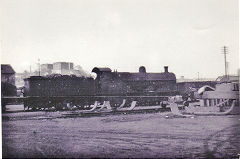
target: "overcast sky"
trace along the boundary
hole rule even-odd
[[[59,61],[73,62],[82,66],[86,71],[91,72],[92,68],[96,66],[101,67],[108,67],[122,71],[137,72],[139,67],[143,65],[146,67],[147,72],[162,72],[165,65],[169,65],[169,71],[175,73],[177,77],[184,76],[190,78],[197,78],[197,71],[201,77],[216,77],[224,74],[224,58],[221,50],[224,45],[228,46],[229,50],[227,57],[229,64],[229,72],[235,74],[239,65],[238,38],[238,0],[0,0],[0,5],[1,15],[0,19],[1,25],[1,63],[7,64],[11,64],[17,72],[21,72],[26,69],[29,70],[30,64],[33,69],[37,67],[38,57],[42,63],[51,63]]]

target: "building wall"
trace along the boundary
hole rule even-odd
[[[47,69],[52,70],[53,68],[53,64],[42,64],[41,67],[41,69]]]
[[[216,86],[216,90],[214,91],[207,91],[203,92],[202,98],[205,99],[238,99],[239,101],[239,84],[237,83],[223,83],[221,84],[217,84]]]
[[[59,70],[63,69],[68,70],[72,70],[73,68],[73,63],[63,62],[58,62],[53,64],[53,69],[55,70]]]
[[[58,63],[54,63],[53,66],[53,71],[51,72],[60,74],[65,75],[69,75],[71,74],[71,70],[73,70],[73,63],[63,62],[56,62]]]
[[[41,67],[41,75],[48,75],[52,73],[53,68],[53,64],[42,64]]]
[[[13,85],[15,85],[15,74],[1,74],[1,82],[8,83],[9,83]]]
[[[3,73],[1,75],[1,96],[16,96],[16,92],[15,79],[15,74],[11,74]]]

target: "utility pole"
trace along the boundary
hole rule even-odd
[[[39,77],[40,75],[40,59],[38,59],[39,72]]]
[[[230,72],[229,71],[230,66],[229,68],[229,62],[225,62],[228,64],[226,64],[227,68],[227,76],[229,77]]]
[[[229,54],[227,52],[228,50],[226,49],[228,49],[225,45],[223,48],[224,59],[225,67],[225,77],[227,77],[227,67],[226,54]]]

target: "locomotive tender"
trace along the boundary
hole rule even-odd
[[[123,99],[127,99],[127,105],[133,100],[137,100],[139,105],[153,105],[160,104],[161,101],[166,100],[168,96],[172,96],[177,94],[176,77],[174,73],[170,73],[167,66],[163,67],[166,69],[163,73],[147,73],[145,67],[141,66],[138,73],[122,72],[113,71],[109,68],[100,68],[96,67],[91,71],[97,74],[96,80],[90,77],[77,77],[73,75],[70,76],[66,75],[34,76],[24,79],[25,86],[24,91],[25,100],[23,106],[34,109],[54,107],[57,109],[61,109],[69,105],[81,107],[92,104],[96,101],[102,102],[106,100],[110,101],[112,106],[117,106]]]

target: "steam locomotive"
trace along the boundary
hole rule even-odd
[[[161,73],[147,73],[145,67],[141,66],[138,73],[122,72],[113,71],[109,68],[100,68],[96,67],[91,71],[97,74],[96,79],[89,77],[79,77],[72,75],[61,75],[57,74],[48,76],[34,76],[24,79],[25,86],[24,87],[24,106],[33,109],[43,109],[53,107],[57,109],[64,109],[67,105],[76,106],[82,109],[84,105],[89,105],[97,101],[102,102],[108,100],[112,106],[118,106],[123,99],[127,99],[127,106],[132,100],[137,100],[139,105],[154,105],[158,104],[162,101],[167,100],[167,96],[172,96],[177,94],[176,77],[174,73],[168,72],[168,66],[164,67],[165,71]]]

